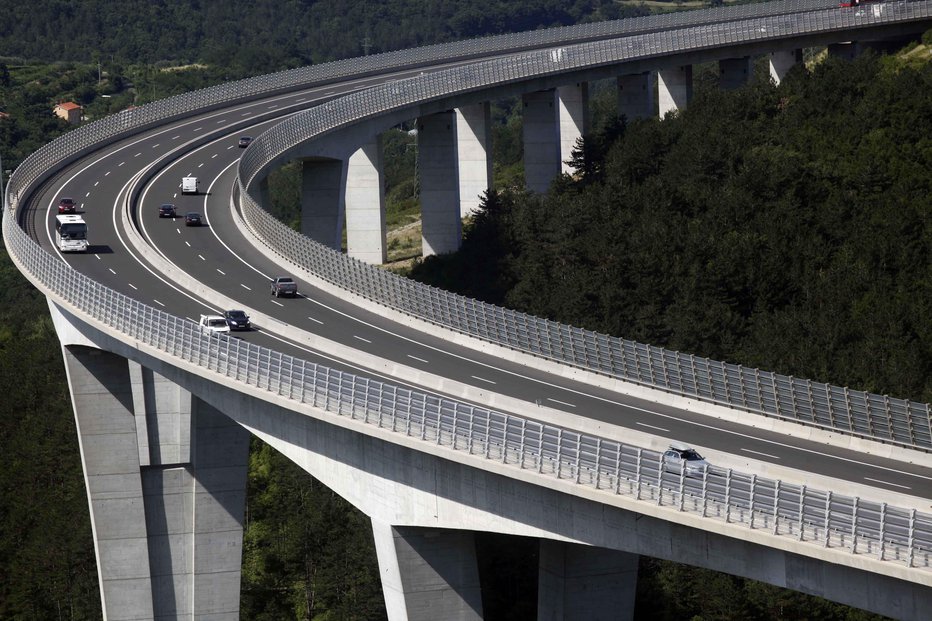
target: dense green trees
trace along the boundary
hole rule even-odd
[[[298,0],[289,3],[272,0],[202,0],[198,2],[133,0],[117,3],[101,0],[32,2],[12,0],[4,4],[4,18],[0,25],[0,56],[50,61],[65,59],[89,61],[99,58],[138,63],[174,62],[178,63],[201,62],[255,73],[438,42],[559,25],[645,13],[644,8],[624,8],[605,0],[537,0],[511,3],[500,0],[472,0],[468,2],[441,0],[332,1]]]

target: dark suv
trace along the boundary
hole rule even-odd
[[[176,217],[176,210],[174,204],[162,204],[159,208],[159,217]]]
[[[247,314],[242,310],[228,310],[223,313],[223,315],[226,320],[230,330],[251,330],[251,325],[250,320]]]

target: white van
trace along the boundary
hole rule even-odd
[[[182,194],[198,194],[198,181],[197,177],[190,176],[182,177]]]

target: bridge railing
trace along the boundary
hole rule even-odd
[[[7,249],[19,268],[55,301],[76,316],[142,349],[155,349],[165,357],[206,369],[208,378],[224,384],[250,386],[261,394],[274,395],[377,428],[385,434],[402,436],[518,470],[537,473],[542,479],[558,480],[570,489],[578,485],[607,494],[696,515],[711,521],[738,525],[773,536],[920,569],[932,568],[932,515],[914,510],[847,496],[811,487],[795,485],[733,470],[710,467],[696,474],[663,460],[662,454],[617,441],[404,388],[319,365],[228,336],[203,333],[197,323],[171,315],[115,291],[91,279],[42,249],[16,223],[15,214],[5,209],[2,226]]]
[[[866,438],[924,450],[932,450],[932,421],[928,404],[860,391],[668,350],[569,326],[488,304],[411,281],[347,257],[292,231],[265,211],[244,188],[276,157],[312,137],[394,110],[492,86],[595,65],[618,64],[648,55],[669,54],[717,45],[808,34],[911,19],[927,19],[930,15],[930,2],[886,3],[879,14],[840,10],[776,16],[731,23],[723,29],[688,28],[570,46],[555,55],[548,49],[431,73],[351,94],[290,118],[257,139],[242,158],[239,171],[241,207],[253,231],[279,255],[324,280],[360,296],[431,323],[516,350],[641,385],[745,411]]]

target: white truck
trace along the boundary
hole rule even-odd
[[[186,176],[182,178],[182,194],[198,194],[198,181],[197,177],[191,176]]]

